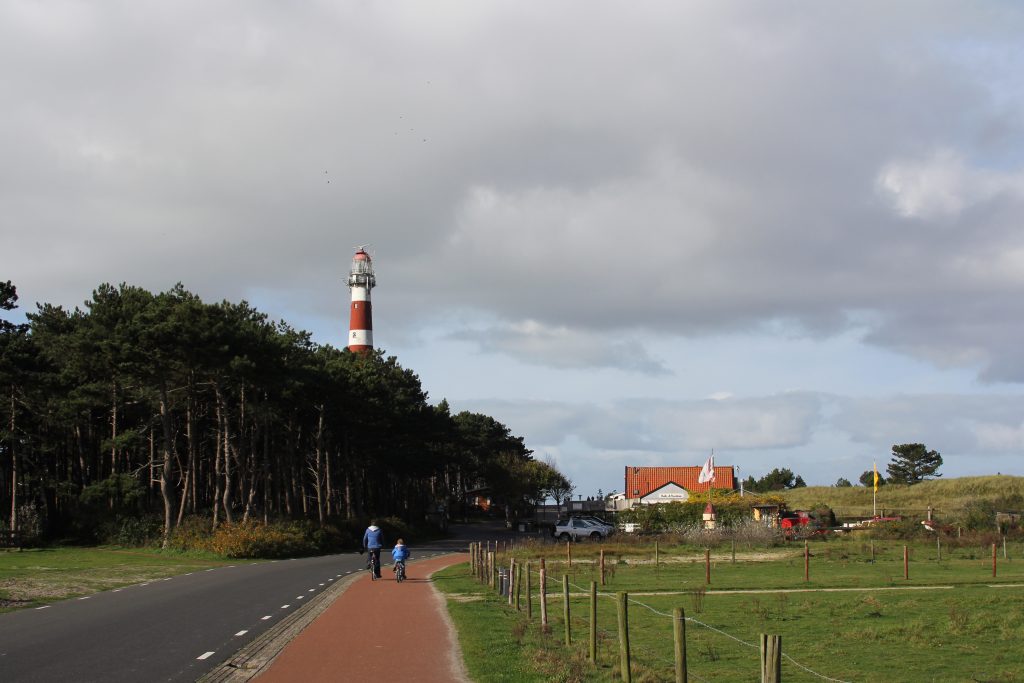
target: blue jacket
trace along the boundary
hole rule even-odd
[[[403,544],[401,545],[396,545],[392,551],[392,556],[394,561],[403,561],[407,559],[410,555],[408,548]]]
[[[372,550],[383,548],[383,533],[381,529],[374,525],[370,525],[364,534],[363,543],[363,547]]]

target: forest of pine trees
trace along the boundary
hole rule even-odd
[[[490,416],[467,412],[451,415],[446,402],[431,406],[416,374],[382,353],[358,354],[311,342],[309,334],[271,320],[245,302],[206,303],[180,286],[155,294],[135,286],[103,284],[79,310],[40,303],[21,325],[0,318],[0,528],[23,529],[34,524],[46,538],[96,539],[100,523],[148,516],[160,520],[164,545],[184,517],[208,519],[212,529],[224,521],[301,519],[323,526],[330,521],[391,515],[416,524],[442,507],[458,515],[465,491],[485,486],[510,508],[541,499],[569,484],[555,468],[534,459],[521,438]],[[17,307],[17,291],[10,282],[0,282],[0,308],[10,311]]]

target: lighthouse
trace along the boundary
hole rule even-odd
[[[348,282],[351,294],[350,327],[348,342],[348,349],[353,352],[368,352],[373,350],[371,291],[375,284],[375,277],[371,258],[364,247],[359,247],[353,257]]]

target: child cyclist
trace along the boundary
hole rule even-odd
[[[392,551],[392,555],[394,562],[392,570],[394,572],[398,569],[399,563],[401,563],[404,571],[405,560],[410,557],[410,552],[404,542],[400,537],[397,541],[395,546]]]

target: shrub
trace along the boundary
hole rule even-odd
[[[242,522],[220,525],[209,540],[207,550],[232,558],[279,558],[314,554],[317,549],[312,537],[300,522],[266,523],[249,520]]]
[[[618,517],[620,522],[631,522],[639,525],[639,530],[646,533],[670,531],[681,533],[693,527],[703,527],[703,513],[708,500],[707,496],[694,494],[688,501],[649,505],[641,505],[635,508],[621,512]],[[770,496],[760,496],[756,500],[752,497],[741,497],[737,494],[716,493],[713,499],[716,515],[716,526],[728,528],[742,526],[752,522],[752,506],[759,503],[780,504],[782,499]]]
[[[873,524],[869,527],[870,537],[878,539],[901,539],[910,540],[930,533],[924,527],[918,519],[910,518],[906,518],[896,521],[890,521]]]

